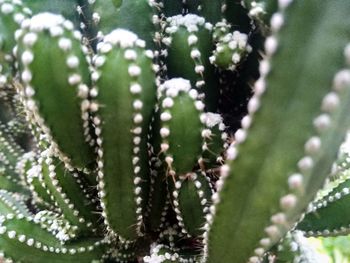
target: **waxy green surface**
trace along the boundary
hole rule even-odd
[[[25,197],[17,193],[10,192],[4,189],[0,190],[0,215],[5,216],[8,214],[17,214],[19,213],[26,216],[31,216],[31,214],[25,203],[26,199]]]
[[[343,52],[349,38],[349,24],[345,23],[347,15],[345,10],[350,7],[348,1],[338,1],[336,6],[329,2],[309,1],[293,3],[285,18],[286,25],[278,37],[280,48],[271,62],[271,71],[267,79],[267,91],[261,102],[261,110],[256,114],[246,142],[239,146],[239,156],[231,165],[232,171],[220,195],[221,201],[217,208],[216,217],[209,234],[209,263],[219,258],[224,262],[229,262],[234,256],[238,262],[245,262],[252,255],[255,248],[260,246],[258,241],[265,236],[263,229],[269,225],[270,216],[279,211],[279,199],[288,192],[287,177],[296,170],[298,160],[304,156],[304,143],[314,134],[313,121],[321,112],[320,108],[323,97],[331,90],[333,77],[337,71],[341,69],[344,61]],[[288,216],[292,223],[298,218],[298,214],[303,211],[327,175],[345,131],[346,124],[350,121],[344,108],[348,103],[349,95],[346,89],[342,105],[332,117],[332,127],[322,134],[322,147],[319,155],[315,156],[315,168],[305,175],[306,181],[305,194],[300,195],[296,209],[289,212]],[[331,49],[327,41],[330,36],[333,40]],[[230,243],[222,242],[230,239]],[[306,40],[305,35],[311,36]]]
[[[41,164],[42,173],[39,177],[42,183],[44,183],[48,191],[56,206],[62,211],[63,215],[71,224],[79,227],[79,231],[83,233],[89,233],[97,224],[99,217],[96,213],[97,209],[92,203],[92,201],[87,198],[81,190],[77,181],[70,172],[65,169],[62,163],[55,159],[50,160],[52,162],[50,166],[46,164],[49,160],[50,159],[44,159]],[[53,167],[54,169],[55,176],[51,178],[50,171]],[[92,228],[87,227],[88,222],[92,222]],[[83,218],[85,222],[81,222],[79,218]],[[65,199],[69,199],[69,203],[66,203]],[[80,213],[76,216],[75,210]],[[73,203],[74,208],[70,207]]]
[[[79,168],[85,168],[91,166],[94,156],[92,149],[85,140],[84,134],[83,121],[81,117],[81,105],[82,100],[78,97],[78,90],[77,85],[72,85],[68,83],[68,79],[71,74],[79,74],[83,83],[89,85],[90,80],[89,73],[89,66],[83,53],[79,41],[74,39],[71,32],[65,32],[63,37],[71,40],[72,46],[71,51],[66,52],[59,48],[59,37],[51,37],[46,30],[38,34],[38,39],[32,48],[32,52],[34,56],[33,62],[28,66],[33,75],[30,84],[35,91],[33,98],[37,104],[39,112],[43,119],[45,124],[50,130],[54,141],[59,145],[59,149],[68,157],[70,158],[73,165]],[[66,61],[69,55],[75,55],[79,60],[79,67],[76,69],[71,69],[67,66]]]
[[[145,205],[146,197],[148,196],[149,174],[147,144],[147,134],[155,101],[155,77],[152,68],[152,61],[144,55],[144,49],[138,48],[134,49],[137,54],[137,58],[136,62],[128,61],[124,58],[124,49],[116,48],[106,55],[106,63],[100,68],[101,72],[101,76],[96,84],[98,88],[98,95],[96,99],[100,105],[104,105],[98,110],[98,115],[102,120],[101,130],[103,157],[104,189],[106,196],[102,198],[106,205],[108,222],[113,230],[127,240],[134,240],[138,235],[135,225],[137,221],[135,196],[134,173],[135,166],[132,162],[134,155],[133,151],[135,146],[133,140],[136,135],[141,138],[138,155],[140,159],[137,165],[141,167],[139,175],[142,179],[140,186],[144,189],[142,193],[143,198],[142,205]],[[143,102],[143,106],[140,112],[143,117],[142,124],[136,124],[132,121],[136,113],[132,103],[137,99]],[[137,77],[129,76],[128,69],[130,65],[138,65],[141,69],[141,74]],[[138,83],[142,86],[142,90],[140,94],[132,94],[130,91],[130,84]],[[137,126],[142,128],[141,134],[137,135],[131,133]]]
[[[308,212],[300,223],[298,224],[297,229],[305,232],[308,236],[331,235],[345,234],[349,233],[348,226],[349,228],[350,208],[349,210],[350,197],[349,193],[350,181],[348,178],[345,181],[341,183],[324,196],[311,204],[315,211]]]
[[[170,35],[172,39],[170,46],[166,48],[168,54],[165,60],[167,67],[167,74],[169,79],[179,77],[187,79],[191,81],[191,85],[195,87],[197,81],[204,80],[206,85],[196,89],[201,93],[205,94],[204,102],[206,106],[206,110],[209,111],[216,112],[218,107],[219,87],[218,78],[216,74],[213,65],[210,64],[209,59],[213,46],[211,32],[203,27],[198,25],[199,31],[195,32],[189,32],[185,27],[180,26],[176,32]],[[198,59],[205,68],[203,73],[199,74],[195,72],[195,65],[196,67],[195,59],[191,58],[191,49],[197,49],[201,55]],[[191,35],[195,35],[198,39],[197,44],[190,46],[188,43],[188,37]]]
[[[172,157],[174,161],[170,168],[174,169],[177,175],[179,175],[191,172],[193,168],[197,165],[198,160],[200,157],[203,140],[201,136],[203,125],[200,121],[200,113],[196,108],[193,100],[187,93],[181,93],[175,98],[173,107],[169,110],[173,118],[166,124],[170,131],[170,135],[165,140],[169,145],[169,149],[166,154],[167,155]]]
[[[205,218],[206,213],[203,211],[206,207],[208,209],[211,202],[211,198],[212,192],[207,178],[204,177],[206,176],[199,173],[198,172],[197,177],[195,181],[189,178],[182,181],[181,188],[177,191],[179,191],[179,196],[178,198],[179,206],[186,230],[191,236],[196,237],[204,233],[204,229],[203,228],[206,221]],[[201,187],[198,189],[195,184],[196,181],[201,183]],[[199,197],[198,191],[203,191],[203,197]],[[207,202],[204,205],[200,203],[206,198]]]
[[[91,240],[77,241],[63,246],[52,234],[41,228],[39,224],[35,223],[31,220],[14,218],[5,220],[2,224],[2,226],[6,227],[7,233],[0,235],[0,246],[3,251],[5,251],[5,258],[10,258],[17,262],[19,261],[31,263],[45,263],[49,261],[52,262],[84,262],[88,263],[94,260],[98,260],[99,261],[106,252],[106,245],[101,245],[96,247],[91,251],[89,251],[88,247],[93,245],[97,240]],[[17,238],[21,235],[25,235],[26,240],[32,239],[36,241],[33,246],[29,246],[24,242],[20,242]],[[11,239],[8,235],[8,231],[15,231],[16,235],[14,239]],[[42,244],[40,249],[35,246],[38,241]],[[86,248],[84,252],[78,250],[82,247]],[[47,251],[43,251],[43,246],[47,246]],[[70,254],[71,249],[75,249],[75,253]],[[55,252],[56,249],[60,249],[60,253]],[[62,249],[66,249],[66,253],[62,253]],[[52,247],[53,251],[49,251]],[[18,253],[20,251],[23,253]]]

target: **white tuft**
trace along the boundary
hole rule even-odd
[[[41,13],[36,15],[31,18],[30,23],[30,30],[33,31],[38,32],[55,27],[62,25],[65,20],[63,16],[51,13],[45,12],[46,13]]]
[[[298,189],[302,186],[303,182],[303,176],[300,174],[291,174],[293,175],[289,176],[288,180],[288,184],[290,189]]]
[[[14,6],[12,4],[8,3],[4,3],[1,7],[1,12],[4,14],[9,14],[13,12],[14,10]]]
[[[321,139],[319,137],[313,136],[315,137],[312,137],[306,142],[305,147],[305,151],[310,154],[314,154],[318,152],[320,150],[321,146]]]
[[[188,14],[184,16],[180,15],[174,16],[168,18],[167,21],[169,23],[170,27],[177,27],[182,26],[186,27],[189,32],[193,32],[198,31],[198,26],[204,26],[205,24],[205,19],[202,17],[192,14]],[[211,28],[209,27],[205,26],[207,27],[205,28]]]
[[[104,41],[105,43],[109,43],[114,45],[118,45],[122,47],[122,48],[126,48],[135,46],[138,39],[137,35],[133,33],[130,31],[123,29],[118,29],[114,30],[109,34],[104,37]]]
[[[346,69],[340,71],[335,75],[334,80],[334,89],[337,91],[341,91],[345,88],[350,86],[350,70]]]
[[[330,112],[334,111],[338,107],[340,103],[340,99],[338,95],[334,92],[329,92],[324,98],[322,102],[322,110],[327,111],[325,112]]]
[[[217,125],[218,125],[223,122],[223,120],[220,114],[210,112],[206,112],[208,113],[205,113],[206,119],[205,118],[205,123],[207,127],[212,128]]]
[[[170,80],[164,82],[163,87],[164,90],[166,90],[167,95],[172,97],[176,97],[179,92],[182,91],[186,92],[187,93],[191,88],[191,86],[190,81],[182,78],[174,78]]]

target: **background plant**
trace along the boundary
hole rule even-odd
[[[348,112],[350,76],[349,11],[350,4],[347,0],[327,1],[310,0],[246,1],[225,0],[215,1],[157,1],[153,0],[93,1],[0,0],[0,127],[1,166],[0,219],[0,249],[3,260],[19,262],[94,262],[262,262],[268,260],[284,262],[317,261],[308,251],[302,236],[344,235],[348,233],[349,187],[346,162],[340,160],[333,170],[333,187],[313,199],[328,177],[350,120]]]

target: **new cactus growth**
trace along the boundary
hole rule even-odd
[[[335,187],[318,199],[313,200],[330,173],[339,148],[350,122],[348,107],[350,99],[350,23],[347,12],[350,8],[349,0],[322,1],[264,0],[256,1],[220,0],[78,0],[74,1],[44,0],[0,0],[0,261],[11,262],[142,262],[258,263],[273,259],[277,262],[307,262],[309,257],[303,244],[303,236],[338,235],[349,233],[349,202],[350,186],[346,159],[336,172],[342,175]]]

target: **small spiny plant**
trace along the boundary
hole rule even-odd
[[[303,245],[303,235],[312,236],[344,235],[349,233],[350,203],[350,187],[347,156],[340,158],[333,172],[334,187],[315,200],[316,195],[329,175],[350,120],[348,105],[350,101],[350,1],[343,0],[119,0],[0,0],[0,256],[4,262],[194,262],[205,263],[312,262]]]

